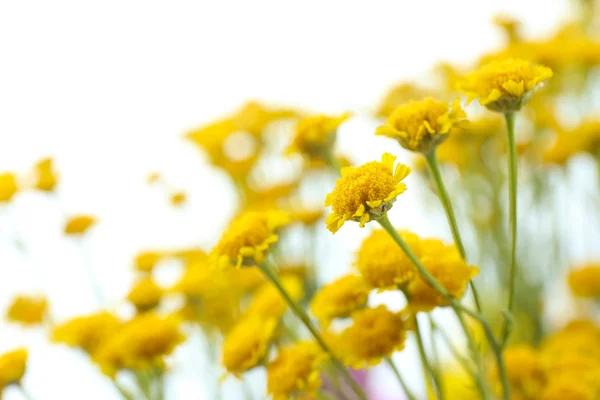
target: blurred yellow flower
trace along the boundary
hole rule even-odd
[[[164,253],[156,251],[147,251],[137,254],[134,261],[134,267],[137,271],[144,272],[151,272],[158,263],[165,257]]]
[[[324,215],[325,211],[322,207],[316,208],[293,207],[289,213],[292,221],[301,223],[305,225],[313,225],[317,223]]]
[[[28,356],[28,351],[24,348],[20,348],[3,354],[0,357],[0,396],[1,394],[1,389],[12,384],[19,384],[23,377],[26,371]]]
[[[99,313],[75,318],[68,321],[55,327],[51,337],[54,342],[63,343],[69,346],[79,348],[88,353],[93,353],[100,345],[114,334],[121,327],[121,321],[115,316],[107,312],[101,312]]]
[[[464,80],[458,84],[458,89],[467,95],[469,102],[477,98],[480,104],[494,111],[503,112],[511,112],[518,111],[529,99],[535,90],[545,81],[551,78],[553,74],[550,68],[520,59],[505,59],[490,62],[466,76]]]
[[[280,319],[284,314],[289,306],[276,287],[269,282],[265,282],[256,292],[253,299],[245,311],[245,315],[266,318],[272,318],[276,320]],[[284,287],[291,297],[297,302],[301,300],[304,294],[303,281],[296,276],[286,276],[280,279]]]
[[[54,171],[53,162],[52,158],[46,158],[39,161],[35,166],[36,181],[35,186],[36,189],[49,192],[54,190],[58,180],[56,175]]]
[[[171,316],[163,316],[149,312],[137,315],[134,319],[127,322],[104,342],[96,351],[93,356],[94,361],[100,366],[103,372],[109,376],[113,376],[121,369],[129,369],[140,371],[156,368],[165,369],[165,362],[164,357],[170,355],[179,344],[184,341],[184,337],[180,330],[180,320]]]
[[[585,298],[600,298],[600,265],[593,264],[570,271],[568,277],[568,284],[574,296]]]
[[[268,124],[278,120],[294,118],[299,115],[295,110],[283,108],[272,108],[255,101],[249,101],[233,115],[232,119],[237,129],[241,131],[244,131],[256,136],[263,134],[264,130]]]
[[[492,19],[492,23],[503,30],[509,42],[518,42],[522,39],[520,30],[522,26],[521,22],[517,19],[511,16],[504,14],[497,14]]]
[[[316,293],[311,302],[311,311],[319,320],[322,325],[327,327],[334,318],[345,317],[356,310],[365,306],[369,295],[370,290],[361,276],[353,275],[347,275],[329,284],[325,285]]]
[[[177,192],[172,193],[169,200],[171,204],[172,205],[176,207],[182,206],[187,200],[187,195],[185,192],[181,191],[177,191]]]
[[[538,394],[545,383],[545,375],[541,365],[540,356],[537,350],[528,345],[516,345],[507,348],[503,353],[506,371],[511,387],[512,396],[516,396],[519,398],[534,398]],[[497,394],[500,395],[502,391],[501,380],[496,366],[492,369],[491,379]]]
[[[274,319],[258,317],[250,317],[242,320],[235,325],[225,338],[222,349],[222,362],[227,371],[235,376],[239,377],[241,373],[253,368],[263,361],[267,356],[269,346],[275,334],[277,323]]]
[[[78,215],[68,219],[65,225],[64,229],[64,233],[71,236],[82,235],[86,233],[88,229],[92,227],[96,223],[96,219],[89,215]]]
[[[212,255],[217,264],[220,268],[248,266],[252,266],[262,263],[269,247],[278,241],[277,231],[289,222],[289,217],[286,213],[278,211],[271,211],[257,212],[249,211],[236,218],[229,226],[213,250]]]
[[[320,367],[322,363],[327,356],[323,354],[322,350],[313,342],[298,342],[290,346],[281,348],[276,358],[267,365],[267,392],[272,395],[273,400],[286,400],[294,398],[299,395],[305,395],[314,396],[321,386],[322,382],[320,378]]]
[[[330,157],[336,138],[337,130],[341,124],[350,118],[350,114],[346,113],[339,116],[335,116],[318,115],[307,117],[299,121],[296,127],[295,134],[293,141],[287,151],[288,154],[297,153],[301,154],[309,159],[322,159],[326,160]]]
[[[544,388],[540,394],[540,400],[597,400],[597,391],[585,385],[581,385],[580,381],[574,376],[569,376],[567,377],[555,377],[551,379],[548,385]]]
[[[420,260],[424,266],[449,293],[453,297],[457,299],[461,299],[470,280],[478,274],[479,270],[475,267],[469,266],[464,260],[455,246],[449,246],[436,239],[422,240],[421,245],[422,252],[420,256]],[[409,283],[407,290],[409,305],[410,309],[414,312],[423,311],[430,311],[436,307],[442,307],[448,305],[448,300],[441,294],[427,283],[419,274],[414,280]]]
[[[373,161],[358,167],[350,167],[342,168],[342,177],[338,179],[332,192],[327,195],[324,206],[331,206],[333,211],[326,219],[327,228],[333,233],[337,232],[347,220],[359,221],[361,227],[371,220],[377,219],[386,213],[392,206],[398,196],[406,190],[406,185],[400,182],[410,173],[410,168],[403,164],[398,164],[394,167],[396,157],[384,152],[381,162]]]
[[[127,296],[127,300],[133,304],[139,312],[144,312],[153,309],[159,305],[163,295],[163,290],[154,280],[151,276],[146,276],[137,282],[130,291]]]
[[[0,203],[10,201],[15,194],[17,193],[18,189],[17,181],[15,175],[11,173],[0,173]]]
[[[363,368],[378,364],[384,357],[391,356],[393,352],[403,350],[406,337],[406,328],[405,323],[400,314],[389,311],[385,306],[381,305],[375,308],[368,308],[357,311],[352,315],[353,324],[344,330],[341,336],[342,346],[345,353],[343,362],[354,368]]]
[[[445,140],[451,131],[460,126],[461,122],[466,121],[466,115],[460,105],[460,99],[456,98],[452,105],[428,97],[420,101],[412,101],[408,104],[397,107],[388,119],[386,124],[376,129],[376,134],[388,137],[396,140],[406,149],[423,153],[428,153]]]
[[[34,325],[43,323],[45,319],[48,307],[48,303],[46,298],[41,296],[16,296],[7,311],[7,318],[9,321],[19,323],[25,325]]]
[[[387,289],[394,290],[401,286],[405,285],[413,279],[417,273],[414,265],[402,250],[395,242],[388,233],[383,230],[375,230],[363,242],[357,253],[355,265],[366,283],[372,287],[383,290]],[[417,257],[421,254],[420,238],[414,233],[399,231],[400,234]]]
[[[432,90],[417,86],[412,83],[401,83],[391,88],[382,100],[376,113],[379,116],[388,118],[393,113],[396,108],[413,100],[432,96]]]

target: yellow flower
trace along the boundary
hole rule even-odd
[[[276,357],[267,367],[267,392],[273,396],[273,400],[287,400],[299,395],[303,394],[311,396],[316,394],[322,383],[319,370],[320,366],[326,357],[321,350],[315,343],[309,342],[298,342],[290,346],[281,349]]]
[[[479,270],[475,267],[469,266],[463,259],[455,246],[448,246],[437,240],[432,239],[428,240],[422,240],[421,245],[422,251],[420,259],[423,265],[449,293],[453,297],[457,299],[462,298],[468,284],[472,278],[478,274]],[[419,275],[414,280],[409,283],[407,291],[410,309],[414,312],[423,311],[430,311],[437,306],[442,307],[448,305],[448,300],[432,287]]]
[[[583,122],[574,128],[569,130],[558,130],[553,146],[546,150],[543,155],[543,160],[548,163],[563,164],[576,154],[587,152],[595,157],[600,147],[600,121],[596,120],[590,120]]]
[[[0,203],[10,201],[15,194],[16,194],[18,190],[17,181],[15,175],[11,173],[0,173]]]
[[[493,17],[492,21],[494,25],[502,29],[507,38],[509,42],[519,42],[521,39],[521,35],[520,31],[522,25],[520,21],[508,15],[502,14],[498,14]]]
[[[244,313],[250,316],[259,316],[265,318],[272,318],[277,320],[282,317],[288,307],[287,303],[275,286],[269,282],[265,282],[262,286],[255,294],[253,299]],[[300,301],[304,294],[303,281],[295,276],[286,276],[281,279],[283,285],[294,301]]]
[[[494,111],[503,112],[511,112],[518,111],[529,99],[535,90],[545,81],[552,77],[552,69],[541,65],[537,65],[523,59],[505,59],[491,62],[466,76],[464,80],[458,85],[458,89],[468,96],[468,101],[478,98],[480,104]]]
[[[310,208],[296,207],[298,208],[293,208],[290,212],[290,216],[292,221],[301,223],[305,225],[313,225],[317,223],[324,215],[324,210],[322,207],[310,209]]]
[[[531,398],[535,397],[545,383],[545,376],[542,368],[538,351],[528,345],[516,345],[507,348],[504,352],[505,369],[510,383],[512,394],[514,396],[520,395],[520,398]],[[498,395],[502,392],[502,388],[499,373],[496,366],[492,371],[491,379],[494,384],[497,391]]]
[[[365,306],[370,290],[368,286],[360,276],[352,275],[347,275],[329,284],[322,287],[313,298],[311,305],[311,311],[319,320],[324,326],[328,326],[334,318],[345,317],[354,311]]]
[[[297,189],[299,181],[296,180],[289,183],[280,184],[267,188],[256,189],[248,187],[245,193],[245,210],[264,211],[281,208],[283,202],[290,197],[293,191]]]
[[[442,373],[443,389],[446,399],[475,400],[481,400],[481,395],[474,386],[472,377],[465,371],[464,367],[457,365],[443,368]],[[435,395],[431,392],[431,398],[434,399]]]
[[[98,364],[106,375],[113,376],[121,369],[130,369],[138,371],[154,368],[165,369],[164,357],[170,355],[174,350],[185,338],[180,330],[180,321],[173,317],[165,317],[150,312],[148,313],[140,314],[128,322],[97,349],[93,356],[94,361]]]
[[[394,165],[396,157],[384,152],[381,162],[373,161],[358,167],[350,167],[342,168],[342,177],[338,179],[332,192],[327,195],[324,206],[331,206],[333,211],[326,219],[327,228],[333,233],[337,232],[347,220],[359,221],[361,227],[371,220],[377,219],[383,215],[390,209],[398,196],[406,190],[406,185],[400,182],[410,173],[410,168],[402,164]]]
[[[127,300],[133,304],[139,312],[147,311],[156,307],[159,305],[164,291],[158,286],[151,276],[147,276],[137,282],[132,288],[127,296]]]
[[[72,235],[72,236],[85,234],[90,227],[94,225],[96,221],[94,217],[87,215],[78,215],[67,220],[66,224],[64,228],[64,233],[67,235]]]
[[[416,268],[399,246],[393,240],[388,233],[383,230],[375,230],[363,242],[357,253],[355,265],[366,283],[372,287],[383,290],[387,289],[394,290],[400,286],[405,285],[413,279],[416,275]],[[418,236],[409,232],[398,231],[402,237],[417,256],[421,255],[420,240]]]
[[[386,125],[381,126],[376,130],[376,134],[389,137],[398,141],[401,146],[409,150],[424,153],[428,153],[445,140],[453,129],[459,126],[461,122],[465,121],[466,115],[460,106],[460,99],[456,99],[452,105],[428,97],[420,101],[412,101],[408,104],[397,107],[388,119]]]
[[[102,343],[113,335],[120,327],[121,323],[117,317],[107,312],[101,312],[93,315],[75,318],[55,327],[52,333],[52,341],[67,344],[68,346],[80,348],[89,353],[93,353]]]
[[[582,268],[576,269],[571,271],[568,276],[568,283],[572,293],[577,297],[588,298],[596,298],[600,297],[600,265],[589,265]]]
[[[247,103],[233,115],[232,119],[237,130],[244,131],[256,136],[263,134],[264,131],[267,125],[275,121],[279,120],[292,118],[298,115],[296,111],[290,109],[280,108],[270,108],[255,101],[251,101]]]
[[[245,267],[245,268],[232,271],[229,272],[229,278],[233,286],[239,291],[244,293],[253,291],[259,287],[265,282],[265,278],[263,274],[258,267]]]
[[[388,118],[393,113],[396,108],[412,100],[431,96],[431,91],[427,89],[417,86],[411,83],[402,83],[395,86],[388,91],[380,104],[376,113],[379,116]]]
[[[7,312],[7,319],[10,321],[20,323],[24,325],[34,325],[43,323],[45,318],[48,306],[47,300],[43,297],[21,296],[17,296],[10,305]]]
[[[186,193],[182,191],[178,191],[171,194],[171,195],[169,200],[172,206],[178,207],[182,205],[187,201],[187,197]]]
[[[541,349],[544,357],[552,360],[564,354],[576,353],[586,355],[600,360],[600,328],[595,321],[587,320],[576,320],[570,322],[561,330],[545,338]]]
[[[27,364],[28,354],[27,350],[24,348],[21,348],[5,353],[0,357],[0,395],[1,393],[1,389],[12,384],[19,384],[25,373]]]
[[[137,271],[144,272],[151,272],[158,263],[162,260],[165,255],[163,253],[155,251],[147,251],[138,254],[135,258],[134,266]]]
[[[553,378],[540,394],[540,400],[593,400],[597,399],[597,391],[587,386],[581,384],[577,377],[571,376],[566,377],[557,377]]]
[[[245,266],[253,266],[264,261],[265,255],[270,246],[278,241],[277,230],[285,225],[289,222],[289,217],[286,213],[278,211],[271,211],[257,212],[249,211],[236,218],[222,236],[220,240],[213,250],[212,255],[216,261],[218,266],[222,268],[234,266],[238,267]]]
[[[258,317],[250,317],[242,320],[232,328],[225,338],[222,349],[222,362],[228,372],[236,376],[256,366],[266,358],[269,346],[274,336],[277,323],[274,319]]]
[[[403,349],[406,336],[406,330],[405,323],[400,314],[391,312],[385,306],[381,305],[375,308],[367,308],[353,313],[353,325],[345,329],[341,335],[341,339],[345,354],[344,361],[353,368],[361,368],[378,364],[382,358],[389,356],[395,351]]]
[[[350,114],[346,113],[335,117],[323,115],[319,115],[307,117],[299,121],[296,127],[294,139],[287,151],[288,154],[299,153],[310,159],[326,159],[329,157],[335,142],[337,130],[342,123],[350,118]]]
[[[50,158],[46,158],[39,161],[35,166],[36,179],[35,188],[39,190],[49,192],[53,191],[57,183],[57,178],[54,171],[53,166],[53,160]]]

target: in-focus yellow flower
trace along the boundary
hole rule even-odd
[[[406,326],[401,314],[389,311],[385,306],[381,305],[375,308],[368,308],[354,312],[352,317],[353,325],[345,329],[341,336],[342,346],[345,352],[344,361],[348,365],[354,368],[362,368],[378,364],[385,357],[390,356],[394,351],[403,350],[406,336]]]
[[[185,339],[180,330],[180,322],[177,318],[170,316],[165,317],[150,312],[138,315],[133,319],[124,324],[121,328],[99,347],[93,356],[94,361],[100,366],[103,372],[109,376],[114,376],[120,369],[130,369],[138,371],[148,370],[154,368],[165,369],[165,357],[171,354],[174,350]]]
[[[550,68],[520,59],[505,59],[490,62],[466,76],[464,80],[458,84],[458,89],[467,95],[469,102],[477,98],[480,104],[491,110],[501,112],[511,112],[518,111],[529,99],[535,90],[545,81],[552,77],[553,73]]]
[[[311,304],[311,311],[319,320],[322,325],[328,326],[334,318],[349,316],[353,312],[360,308],[364,307],[368,299],[370,289],[361,276],[353,275],[347,275],[339,279],[322,287],[313,298]]]
[[[461,299],[469,282],[479,271],[476,267],[470,266],[466,263],[455,246],[448,246],[438,240],[432,239],[427,240],[422,240],[421,245],[422,252],[420,256],[420,260],[424,266],[449,293],[453,297],[457,299]],[[448,300],[441,294],[427,283],[419,274],[414,280],[409,283],[407,291],[410,309],[414,312],[423,311],[427,312],[436,307],[448,306]]]
[[[15,194],[17,193],[18,189],[17,181],[15,175],[11,173],[0,173],[0,203],[10,201]]]
[[[7,320],[25,325],[31,325],[40,324],[44,322],[48,307],[48,303],[45,297],[37,296],[36,297],[30,296],[17,296],[10,305],[7,312]]]
[[[25,348],[21,348],[5,353],[0,357],[0,396],[1,394],[1,389],[12,384],[19,384],[25,374],[27,365],[28,353]]]
[[[89,215],[80,215],[69,218],[67,221],[64,228],[64,234],[73,236],[77,235],[84,235],[90,227],[91,228],[95,223],[96,219]]]
[[[342,123],[350,118],[350,114],[346,113],[335,117],[323,115],[319,115],[307,117],[299,121],[296,127],[294,139],[287,151],[289,154],[294,153],[299,153],[309,159],[322,159],[326,160],[331,154],[336,137],[337,130]]]
[[[572,292],[576,297],[589,298],[600,298],[600,265],[589,265],[582,268],[575,269],[570,272],[568,276],[568,284]]]
[[[151,272],[158,263],[165,257],[165,253],[154,251],[145,251],[136,255],[134,263],[134,267],[137,271],[144,272]]]
[[[216,261],[218,266],[222,268],[248,266],[254,266],[263,262],[267,251],[269,247],[278,241],[277,231],[289,222],[289,217],[286,213],[278,211],[271,211],[257,212],[249,211],[241,215],[235,219],[224,233],[218,243],[213,250],[212,255]]]
[[[36,179],[35,188],[39,190],[49,192],[53,191],[56,185],[58,180],[53,167],[53,160],[50,158],[46,158],[39,161],[35,166]]]
[[[394,241],[386,231],[382,230],[375,230],[363,242],[357,253],[355,265],[366,283],[372,287],[383,290],[395,290],[400,286],[405,285],[413,279],[417,273],[414,265],[402,250]],[[418,236],[409,232],[398,231],[415,255],[419,256],[421,252],[420,240]]]
[[[460,105],[460,99],[456,98],[452,105],[432,98],[426,98],[420,101],[412,101],[408,104],[397,107],[388,119],[386,125],[381,126],[376,130],[376,134],[388,137],[396,140],[406,149],[423,153],[428,153],[445,140],[453,129],[459,127],[461,122],[466,121],[466,115]]]
[[[121,321],[115,316],[107,312],[101,312],[99,313],[75,318],[55,327],[52,333],[52,339],[54,342],[63,343],[69,346],[79,348],[88,353],[93,353],[100,345],[114,334],[121,327]]]
[[[173,193],[170,196],[169,201],[173,206],[178,207],[183,205],[187,200],[187,194],[182,191],[178,191]]]
[[[358,167],[346,167],[341,170],[342,177],[338,179],[332,192],[327,195],[324,206],[331,206],[333,211],[327,218],[326,223],[329,230],[334,233],[338,231],[346,221],[351,220],[359,222],[361,227],[371,220],[376,220],[385,214],[392,206],[398,196],[406,190],[406,185],[400,182],[410,173],[410,168],[403,164],[398,164],[394,167],[396,157],[388,153],[384,153],[381,162],[373,161]]]
[[[290,346],[280,349],[277,356],[267,367],[267,392],[272,395],[273,400],[286,400],[294,398],[299,395],[307,395],[312,397],[319,389],[322,383],[320,376],[320,367],[323,361],[326,357],[318,346],[312,342],[298,342]]]
[[[283,316],[289,306],[276,287],[269,282],[265,282],[262,286],[255,294],[253,299],[245,311],[245,315],[267,318],[272,318],[277,320]],[[284,287],[292,298],[297,302],[301,300],[304,294],[303,281],[296,276],[286,276],[280,279]]]
[[[228,372],[238,377],[242,373],[253,368],[263,361],[267,356],[269,345],[273,339],[277,323],[274,319],[258,317],[245,318],[235,325],[225,338],[222,349],[222,362]]]
[[[127,300],[133,304],[139,312],[144,312],[154,308],[159,305],[163,295],[163,290],[154,280],[151,276],[146,276],[137,282],[132,288],[127,296]]]

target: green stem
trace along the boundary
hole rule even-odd
[[[319,345],[328,355],[333,364],[344,377],[361,400],[367,400],[366,395],[361,387],[354,379],[346,368],[342,363],[335,355],[317,330],[307,314],[302,307],[297,304],[289,294],[279,279],[272,266],[266,261],[262,264],[259,264],[259,267],[265,275],[268,280],[276,287],[291,309],[307,328]]]
[[[516,271],[517,267],[516,262],[517,224],[517,158],[515,136],[514,132],[515,114],[512,112],[505,112],[505,116],[508,134],[509,156],[509,216],[511,236],[511,257],[508,287],[508,309],[510,313],[513,309],[516,275]]]
[[[409,389],[406,383],[393,361],[389,357],[385,357],[385,361],[393,372],[399,382],[405,393],[406,397],[410,400],[417,400],[417,398]]]
[[[133,394],[132,394],[115,379],[112,380],[114,386],[119,392],[123,398],[123,399],[128,400],[134,400],[135,398]]]
[[[439,293],[442,294],[452,307],[457,315],[463,312],[480,322],[483,328],[487,338],[495,354],[496,360],[501,377],[504,393],[504,400],[510,400],[510,389],[502,355],[502,348],[495,338],[488,322],[482,315],[465,307],[451,295],[449,293],[424,266],[408,246],[392,225],[386,213],[383,216],[378,219],[379,224],[383,227],[404,252],[409,259],[413,262],[422,278],[434,289]],[[476,346],[474,342],[470,345]]]
[[[459,230],[451,200],[443,181],[438,162],[435,148],[425,155],[430,174],[436,189],[436,191],[445,211],[451,230],[454,241],[462,257],[465,261],[467,260],[465,248]],[[469,283],[478,312],[482,312],[481,304],[479,298],[478,292],[472,280]]]
[[[421,333],[416,315],[413,315],[412,318],[415,331],[415,335],[417,343],[419,355],[424,369],[431,379],[432,386],[434,390],[437,394],[437,400],[444,400],[444,394],[440,385],[440,383],[430,363],[426,354]],[[427,376],[425,379],[427,380]]]
[[[32,400],[36,399],[21,385],[20,383],[17,385],[21,393],[26,400]]]

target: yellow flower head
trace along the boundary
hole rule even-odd
[[[518,111],[529,99],[535,90],[545,81],[552,77],[552,69],[541,65],[537,65],[523,59],[504,59],[490,62],[471,73],[458,85],[458,89],[468,96],[468,101],[478,98],[480,104],[494,111],[503,112],[511,112]]]
[[[28,354],[27,350],[24,348],[21,348],[5,353],[0,357],[0,389],[1,389],[12,384],[19,384],[25,373],[27,364]]]
[[[400,286],[405,285],[413,279],[416,275],[416,268],[399,246],[394,241],[386,231],[382,230],[375,230],[363,242],[357,254],[355,265],[366,283],[372,287],[383,290],[395,290]],[[419,237],[413,233],[400,231],[399,233],[409,246],[414,253],[419,256],[421,252]]]
[[[0,173],[0,203],[10,201],[15,194],[16,194],[18,190],[17,181],[15,175],[11,173]]]
[[[475,267],[469,266],[463,259],[455,246],[448,246],[437,240],[429,239],[431,240],[423,240],[421,244],[422,251],[420,260],[424,266],[443,287],[448,291],[450,295],[457,299],[462,298],[468,284],[472,278],[478,274],[479,270]],[[409,300],[409,307],[413,312],[422,311],[430,311],[437,306],[442,307],[448,305],[448,301],[436,290],[432,287],[419,275],[413,281],[409,283],[407,292]]]
[[[275,359],[267,365],[267,392],[273,396],[273,400],[288,400],[300,394],[312,396],[318,391],[322,383],[320,376],[319,368],[326,356],[318,346],[312,342],[299,342],[290,346],[280,349],[279,353]]]
[[[53,166],[53,160],[50,158],[46,158],[39,161],[35,166],[36,179],[35,188],[39,190],[49,192],[53,191],[56,185],[58,180],[54,171]]]
[[[350,117],[350,113],[346,113],[335,117],[323,115],[318,115],[305,118],[299,121],[296,127],[295,135],[292,143],[288,149],[288,153],[299,153],[310,159],[327,159],[332,150],[336,137],[336,133],[339,126]]]
[[[574,376],[562,376],[553,378],[540,394],[540,400],[593,400],[597,399],[597,390],[586,385],[582,385],[580,381]]]
[[[586,320],[575,320],[566,325],[564,328],[545,338],[541,349],[544,358],[552,360],[557,358],[565,354],[580,354],[592,357],[600,360],[600,328],[596,321]]]
[[[89,215],[78,215],[67,220],[64,229],[64,233],[67,235],[72,235],[72,236],[85,234],[89,228],[95,224],[96,220],[95,218]]]
[[[138,254],[135,258],[134,263],[134,267],[137,271],[144,272],[151,272],[154,268],[165,256],[165,254],[160,252],[154,251],[147,251]]]
[[[385,306],[381,305],[375,308],[368,308],[358,311],[353,314],[353,325],[344,330],[341,337],[345,353],[344,361],[350,366],[354,368],[361,368],[378,364],[382,358],[389,356],[395,351],[403,349],[406,336],[406,330],[405,323],[400,314],[391,312]]]
[[[133,304],[139,312],[147,311],[156,307],[159,305],[164,292],[161,287],[157,285],[157,284],[151,276],[146,276],[137,282],[132,288],[127,296],[127,300]]]
[[[541,389],[545,382],[545,377],[542,368],[539,354],[537,350],[528,345],[515,345],[506,349],[503,354],[506,370],[513,394],[519,393],[522,398],[529,398],[534,397]],[[492,371],[492,380],[499,395],[502,390],[500,376],[496,366]]]
[[[148,313],[140,314],[123,326],[97,349],[93,356],[94,361],[100,366],[103,372],[109,376],[114,376],[120,369],[145,370],[153,368],[165,368],[164,357],[170,355],[174,350],[185,338],[180,330],[180,321],[173,317],[165,317],[150,312]]]
[[[278,241],[277,230],[285,225],[289,222],[289,217],[286,213],[278,211],[271,211],[257,212],[249,211],[236,218],[222,236],[220,240],[213,250],[212,254],[219,267],[224,268],[234,266],[238,267],[245,266],[253,266],[263,262],[266,253],[270,246]]]
[[[328,326],[331,321],[335,318],[347,316],[358,309],[364,307],[368,299],[370,288],[360,276],[354,275],[347,275],[329,284],[322,287],[313,298],[311,304],[311,311],[319,320],[324,326]]]
[[[247,132],[253,135],[257,136],[262,134],[267,125],[275,121],[279,120],[292,118],[297,116],[297,112],[291,109],[281,108],[271,108],[259,103],[255,101],[251,101],[247,103],[233,115],[232,119],[234,124],[238,130]]]
[[[248,370],[253,368],[263,361],[267,355],[269,346],[275,334],[277,323],[274,319],[258,317],[250,317],[242,320],[232,328],[225,338],[222,349],[222,362],[228,372],[236,376]]]
[[[21,296],[17,296],[10,305],[7,312],[7,319],[10,321],[19,323],[25,325],[34,325],[43,323],[47,312],[48,306],[47,300],[43,297]]]
[[[376,134],[389,137],[396,140],[406,149],[423,153],[428,153],[445,140],[452,129],[458,127],[461,122],[465,121],[466,115],[460,106],[460,99],[456,99],[452,105],[428,97],[420,101],[412,101],[405,105],[397,107],[388,119],[386,125],[381,126],[377,129]]]
[[[117,317],[107,312],[101,312],[101,313],[75,318],[55,327],[52,333],[52,341],[67,344],[68,346],[80,348],[89,353],[93,353],[100,345],[114,334],[122,324]]]
[[[398,196],[406,190],[406,185],[400,182],[410,173],[410,168],[403,164],[398,164],[394,167],[396,157],[384,152],[381,162],[373,161],[358,167],[346,167],[341,170],[342,177],[338,179],[332,192],[327,195],[324,206],[331,206],[333,212],[326,219],[327,228],[333,233],[337,232],[346,221],[351,220],[359,222],[361,227],[371,220],[380,218],[390,209]]]
[[[288,307],[287,303],[275,286],[269,282],[265,282],[255,294],[254,298],[245,311],[245,315],[267,318],[272,318],[277,320],[283,316]],[[300,301],[304,294],[303,281],[296,276],[287,276],[282,278],[282,283],[284,287],[295,301]]]
[[[568,276],[568,284],[574,296],[584,298],[600,298],[600,265],[589,265],[582,268],[576,269],[571,271]]]
[[[178,207],[183,205],[187,200],[187,194],[182,191],[178,191],[173,193],[170,196],[169,201],[173,206]]]

